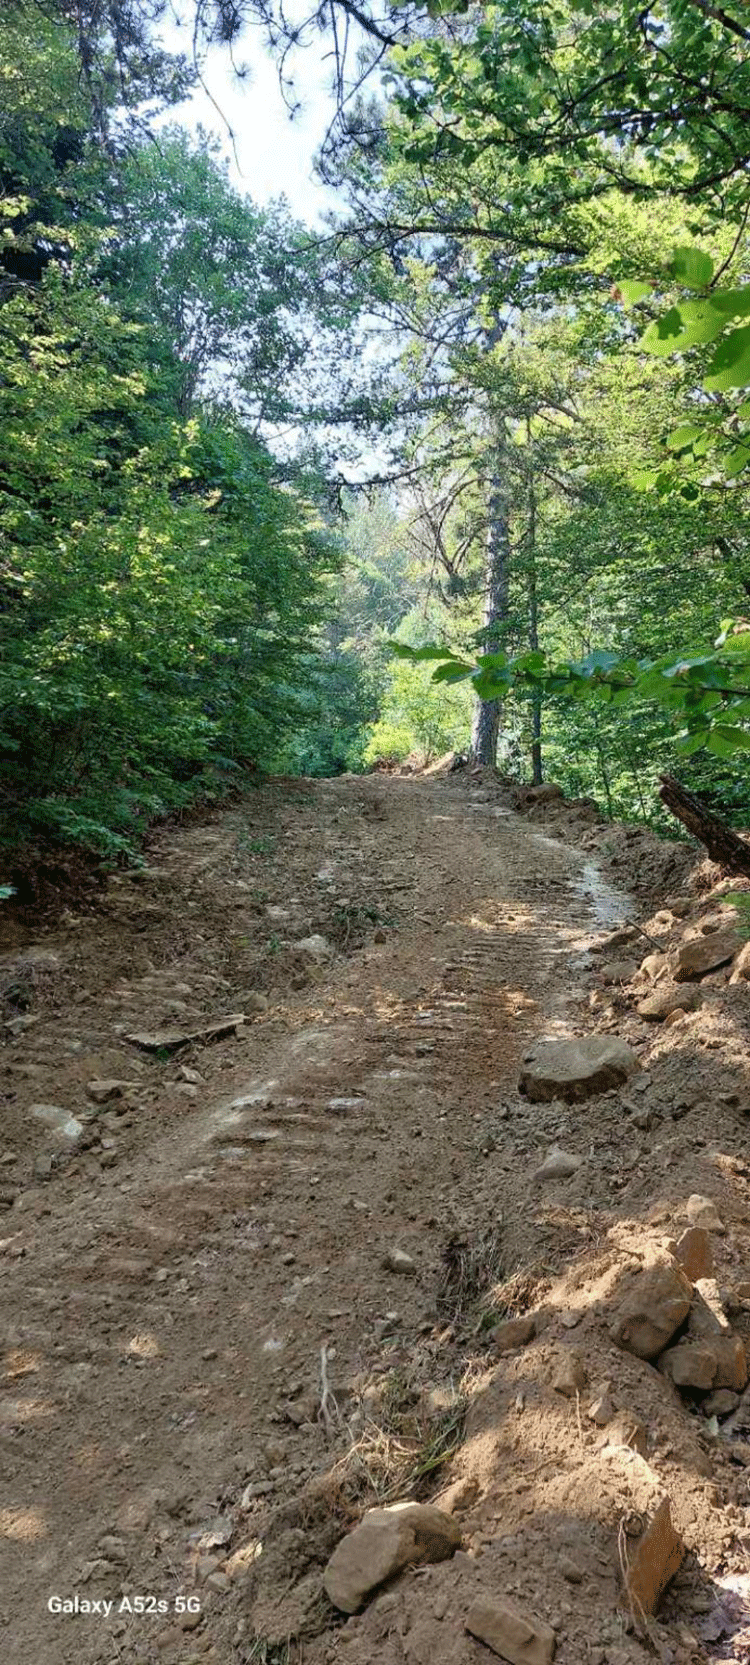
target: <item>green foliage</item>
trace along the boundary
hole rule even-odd
[[[579,662],[551,663],[542,651],[510,657],[501,651],[478,655],[473,662],[459,660],[449,648],[433,644],[417,650],[397,641],[391,645],[393,653],[414,663],[427,659],[439,661],[432,675],[432,681],[469,680],[482,700],[506,699],[511,693],[528,694],[538,690],[547,698],[579,702],[597,699],[616,708],[646,701],[660,706],[678,730],[678,750],[687,756],[703,747],[721,759],[750,749],[750,630],[733,631],[731,623],[726,626],[716,646],[689,654],[668,655],[652,660],[622,659],[607,650],[595,649]]]
[[[453,687],[440,677],[441,665],[432,674],[429,663],[434,658],[445,659],[451,650],[436,648],[432,645],[410,646],[401,641],[390,644],[397,661],[390,672],[383,692],[379,719],[371,728],[364,757],[366,764],[382,760],[401,760],[415,753],[428,763],[450,750],[466,751],[470,739],[472,703],[471,693],[465,686]],[[405,636],[419,634],[425,627],[424,614],[411,614],[403,620],[402,631]],[[443,684],[436,690],[434,686],[436,681]]]
[[[678,295],[666,310],[652,319],[639,340],[639,351],[662,358],[688,353],[691,370],[694,364],[700,379],[691,392],[691,421],[684,422],[666,436],[665,446],[669,456],[661,467],[641,474],[641,486],[654,486],[663,497],[677,490],[688,501],[696,499],[699,488],[735,480],[750,465],[750,401],[742,396],[750,385],[750,324],[742,321],[750,317],[750,284],[717,286],[712,258],[698,249],[676,249],[671,264],[672,275],[690,291],[702,291],[699,301]],[[619,291],[628,306],[654,297],[654,285],[636,284]]]
[[[301,721],[338,552],[316,508],[286,468],[284,479],[264,443],[231,412],[198,400],[200,376],[217,357],[215,330],[234,305],[247,350],[240,377],[272,380],[278,369],[278,297],[268,301],[270,337],[259,324],[254,343],[242,284],[261,286],[272,235],[264,219],[236,201],[210,157],[171,140],[159,162],[133,152],[117,183],[120,203],[133,177],[155,179],[168,164],[175,211],[168,224],[165,197],[134,198],[122,224],[137,210],[144,258],[137,285],[129,245],[102,222],[109,175],[66,31],[44,28],[30,53],[4,21],[0,26],[0,77],[15,105],[0,116],[0,185],[27,193],[23,210],[12,209],[6,241],[9,282],[0,292],[0,754],[5,804],[3,838],[10,842],[42,834],[82,844],[113,857],[132,852],[150,820],[170,809],[227,790],[243,766],[268,764]],[[55,146],[66,109],[80,125],[75,167],[58,163]],[[178,298],[207,340],[207,359],[199,361],[197,334],[181,339],[167,327]],[[216,218],[216,239],[200,263],[188,220],[200,193],[207,209],[199,234],[205,243],[211,216]],[[41,225],[52,196],[63,205],[70,230]],[[199,362],[189,415],[184,398],[186,357]],[[31,139],[30,106],[39,87],[44,119]],[[278,222],[273,259],[284,260]],[[267,303],[255,300],[256,322]]]

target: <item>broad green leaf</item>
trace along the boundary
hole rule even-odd
[[[723,314],[728,318],[735,317],[750,316],[750,285],[732,290],[715,289],[710,296],[710,305]]]
[[[722,467],[725,477],[732,478],[741,473],[750,463],[750,447],[746,444],[740,444],[731,449],[722,460]]]
[[[750,751],[750,731],[731,725],[717,724],[711,729],[708,742],[709,749],[720,757],[731,757],[738,751]]]
[[[472,666],[464,663],[447,662],[437,666],[432,675],[432,683],[449,683],[461,681],[472,675]]]
[[[700,729],[678,736],[675,745],[682,755],[691,755],[695,753],[706,745],[710,730],[706,729]]]
[[[750,324],[729,331],[717,348],[703,383],[707,391],[725,391],[730,388],[750,385]]]
[[[669,435],[666,441],[667,447],[674,452],[678,453],[693,447],[694,442],[702,435],[702,429],[695,424],[688,423],[680,426]]]
[[[685,330],[679,309],[673,305],[661,318],[653,320],[647,327],[638,344],[642,351],[659,356],[667,356],[679,349],[681,339],[684,335]]]
[[[675,248],[670,264],[670,268],[675,278],[688,287],[696,289],[704,288],[710,283],[714,270],[714,264],[711,256],[696,248],[687,246]]]

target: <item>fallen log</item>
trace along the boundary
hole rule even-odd
[[[693,837],[704,846],[712,860],[732,874],[750,877],[750,845],[722,821],[698,795],[687,790],[671,774],[660,775],[661,785],[659,795],[662,801],[674,816],[679,819]]]

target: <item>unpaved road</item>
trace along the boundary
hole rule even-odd
[[[4,1375],[0,1387],[0,1602],[4,1657],[18,1665],[134,1665],[157,1660],[440,1659],[434,1636],[409,1649],[398,1626],[362,1635],[358,1654],[320,1619],[319,1566],[354,1512],[345,1494],[327,1518],[290,1514],[264,1548],[264,1580],[223,1572],[226,1558],[348,1451],[387,1382],[391,1423],[408,1446],[408,1413],[443,1416],[473,1347],[460,1337],[461,1302],[445,1273],[482,1236],[493,1281],[554,1278],[595,1239],[584,1178],[566,1198],[540,1199],[533,1171],[554,1138],[598,1154],[597,1183],[605,1199],[622,1168],[608,1125],[565,1128],[558,1105],[523,1110],[516,1095],[519,1060],[532,1035],[587,1027],[586,943],[629,906],[575,851],[528,828],[481,781],[348,779],[266,788],[250,806],[158,838],[144,882],[115,884],[101,914],[70,920],[36,946],[56,958],[37,969],[32,1024],[10,1032],[0,1175],[20,1196],[0,1220]],[[57,1148],[37,1123],[29,1147],[30,1103],[50,1101],[74,1112],[86,1105],[86,1082],[104,1077],[129,1083],[90,1123],[90,1147],[43,1178],[30,1162]],[[266,989],[269,1003],[235,1034],[152,1056],[125,1039],[128,1033],[244,1011],[249,987]],[[562,1661],[607,1659],[606,1645],[635,1649],[607,1616],[598,1641],[561,1640]],[[318,965],[289,944],[319,933],[337,937],[337,954]],[[49,1597],[113,1605],[112,1612],[73,1616],[48,1611]],[[468,1531],[476,1550],[501,1535],[497,1504]],[[546,1446],[516,1444],[517,1476],[535,1472]],[[320,1638],[289,1654],[284,1640],[302,1621]],[[568,1402],[558,1434],[569,1457],[577,1435]],[[395,1248],[413,1259],[412,1272],[387,1271],[383,1260]],[[651,1175],[633,1167],[634,1196],[647,1197]],[[491,1658],[468,1639],[466,1659]],[[154,1610],[129,1614],[137,1596]],[[565,1627],[565,1600],[553,1616]]]

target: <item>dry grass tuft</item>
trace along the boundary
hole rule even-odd
[[[441,1319],[455,1326],[466,1323],[479,1302],[498,1283],[503,1273],[502,1250],[502,1225],[494,1224],[479,1234],[455,1233],[450,1237],[443,1252],[443,1268],[436,1299],[437,1309]]]

